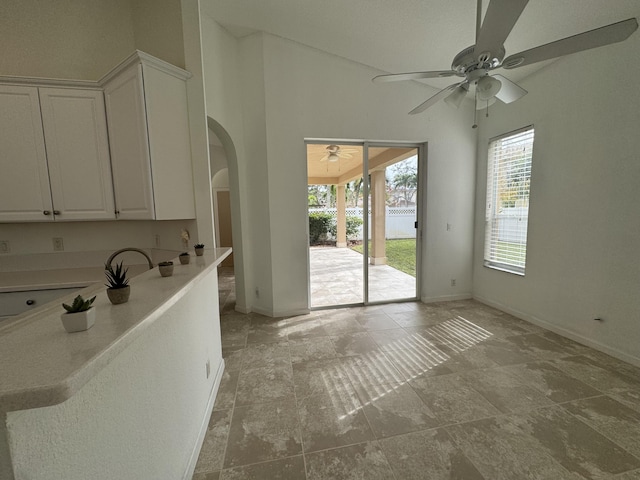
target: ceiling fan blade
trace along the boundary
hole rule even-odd
[[[491,52],[494,56],[500,51],[506,40],[529,0],[491,0],[489,4],[481,27],[479,32],[474,51],[477,58],[484,52]]]
[[[511,69],[555,58],[606,45],[623,41],[627,39],[638,27],[638,23],[635,17],[612,24],[569,37],[524,51],[507,57],[503,62],[502,66],[507,69]]]
[[[500,100],[505,103],[511,103],[519,99],[528,93],[527,91],[515,83],[503,76],[498,74],[497,74],[492,76],[497,79],[501,82],[502,86],[499,92],[495,96]]]
[[[408,113],[412,115],[420,113],[424,111],[449,95],[450,92],[466,82],[462,82],[460,83],[456,83],[444,88]]]
[[[395,74],[378,75],[371,80],[376,83],[412,80],[430,78],[437,78],[448,77],[458,75],[456,71],[449,70],[443,71],[434,71],[414,72]]]

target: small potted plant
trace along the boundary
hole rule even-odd
[[[158,265],[160,273],[162,277],[168,277],[172,275],[174,266],[172,261],[163,261],[165,262],[160,262]]]
[[[183,265],[189,264],[190,262],[190,256],[188,252],[184,252],[179,255],[179,257],[180,263]]]
[[[74,300],[72,305],[62,304],[66,312],[61,315],[61,320],[66,331],[70,333],[87,330],[92,327],[95,322],[95,309],[91,308],[96,297],[86,300],[79,294]]]
[[[129,280],[127,277],[128,268],[123,268],[123,262],[119,262],[114,269],[111,264],[105,264],[105,274],[107,278],[107,296],[113,305],[125,303],[129,300],[130,292]]]
[[[201,243],[197,243],[199,244],[194,245],[195,252],[197,256],[202,256],[204,252],[204,249],[205,245]]]

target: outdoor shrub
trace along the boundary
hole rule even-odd
[[[334,221],[331,214],[319,212],[309,213],[309,228],[310,244],[316,244],[325,239],[330,232],[333,221]]]
[[[359,227],[363,224],[363,220],[359,217],[355,216],[346,216],[346,234],[347,240],[357,236],[359,232]],[[334,217],[330,228],[330,232],[333,237],[337,237],[337,225],[336,220]]]

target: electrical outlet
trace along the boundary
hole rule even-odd
[[[53,250],[56,251],[64,251],[64,247],[63,238],[61,237],[53,237]]]
[[[210,375],[210,361],[211,360],[207,359],[206,366],[206,378],[208,379]]]
[[[448,223],[446,225],[446,229],[447,231],[451,231],[452,229],[452,224]]]
[[[1,240],[0,243],[0,254],[5,254],[10,252],[10,246],[9,241],[5,240]]]
[[[456,279],[451,279],[451,287],[456,287]]]
[[[156,248],[159,248],[160,246],[160,236],[159,234],[155,234],[154,237],[154,243]]]

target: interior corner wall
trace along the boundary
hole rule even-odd
[[[266,186],[258,169],[260,151],[255,142],[259,142],[260,133],[254,133],[260,128],[259,115],[245,119],[243,109],[247,101],[243,94],[246,86],[251,95],[257,95],[264,89],[257,80],[258,91],[244,83],[254,81],[252,69],[256,69],[259,76],[261,61],[254,66],[250,59],[245,66],[242,62],[241,51],[247,51],[246,55],[261,58],[260,49],[251,48],[252,39],[239,40],[233,37],[212,18],[202,12],[201,18],[204,72],[207,116],[225,133],[216,132],[221,142],[230,141],[233,145],[236,158],[230,158],[230,152],[226,150],[229,171],[234,251],[234,269],[236,273],[236,309],[247,312],[257,305],[258,309],[270,309],[263,303],[272,295],[266,290],[269,267],[264,264],[268,249],[261,227],[263,211],[259,211],[265,196],[261,193]],[[264,285],[262,299],[255,296],[256,282]],[[252,132],[251,141],[245,146],[245,128]],[[256,266],[252,260],[254,256],[259,259]],[[259,204],[254,210],[250,206],[255,202]],[[247,71],[248,79],[241,73]],[[251,97],[248,107],[252,108]],[[264,131],[264,120],[261,127]]]
[[[627,41],[562,58],[521,83],[530,94],[510,105],[494,108],[488,120],[481,123],[479,136],[474,269],[474,296],[524,318],[634,363],[640,364],[640,225],[638,185],[640,178],[640,91],[637,80],[640,76],[640,63],[628,60],[636,57],[640,47],[640,32],[635,32]],[[487,149],[489,138],[531,124],[535,126],[526,268],[526,275],[521,277],[483,267]]]
[[[67,0],[47,1],[25,0],[2,0],[0,11],[0,75],[89,80],[97,80],[135,50],[130,0]]]
[[[385,85],[373,84],[370,79],[380,72],[367,67],[282,38],[264,34],[264,86],[266,106],[266,156],[250,157],[256,164],[261,181],[267,178],[273,288],[274,312],[279,315],[297,313],[308,308],[308,284],[307,191],[305,138],[352,139],[428,142],[428,171],[425,240],[423,244],[422,287],[421,298],[426,301],[471,296],[472,288],[473,213],[475,170],[475,131],[471,129],[472,109],[468,103],[456,111],[441,103],[422,115],[408,116],[407,112],[435,93],[435,89],[413,82]],[[257,165],[258,161],[267,161],[267,170]],[[457,287],[451,287],[450,278],[457,278]],[[453,229],[447,231],[447,222]]]
[[[184,69],[185,61],[181,4],[181,0],[130,0],[135,44],[135,48]]]

